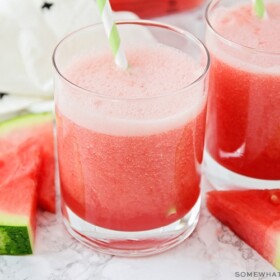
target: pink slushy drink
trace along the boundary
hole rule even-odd
[[[192,35],[176,28],[152,22],[139,21],[131,23],[118,23],[129,66],[126,70],[120,69],[116,66],[102,26],[98,25],[86,28],[65,38],[57,48],[54,57],[60,67],[56,66],[57,74],[55,99],[56,104],[58,152],[63,217],[65,224],[71,234],[80,241],[102,252],[125,256],[142,256],[162,252],[180,243],[192,233],[197,223],[200,210],[200,167],[203,155],[206,103],[207,74],[209,63],[209,56],[204,46]]]
[[[209,114],[207,130],[207,150],[212,158],[222,166],[233,172],[253,178],[267,180],[280,180],[280,52],[280,1],[265,1],[267,16],[263,19],[258,18],[253,10],[251,1],[245,1],[241,4],[236,3],[229,7],[223,7],[220,0],[221,6],[217,5],[213,11],[208,13],[209,17],[209,26],[207,34],[207,44],[211,54],[212,62],[210,74],[209,105],[208,110]],[[262,187],[267,187],[264,183]]]
[[[179,115],[167,115],[172,111],[176,112],[179,100],[172,103],[161,103],[158,107],[138,106],[136,101],[132,109],[127,105],[109,104],[101,101],[94,104],[72,104],[81,108],[79,112],[75,113],[69,100],[57,105],[58,129],[58,142],[60,169],[61,189],[64,203],[83,219],[93,224],[110,229],[130,231],[151,229],[167,225],[183,217],[195,204],[199,196],[200,175],[197,166],[201,163],[204,133],[205,103],[201,94],[197,93],[188,98],[189,107]],[[199,68],[191,58],[180,52],[160,45],[134,47],[126,51],[131,68],[124,72],[116,68],[110,54],[106,53],[81,57],[67,69],[67,77],[78,86],[97,93],[101,93],[105,98],[116,99],[116,102],[123,99],[137,99],[154,98],[170,91],[175,92],[194,80]],[[131,118],[124,117],[130,113]]]

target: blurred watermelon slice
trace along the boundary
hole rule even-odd
[[[46,210],[55,214],[55,187],[54,176],[55,168],[54,151],[53,128],[53,115],[50,113],[42,113],[40,114],[30,114],[17,117],[4,122],[0,124],[0,156],[7,151],[12,150],[16,147],[31,139],[35,143],[39,146],[41,155],[41,165],[39,174],[38,193],[38,203],[41,209]]]
[[[221,191],[212,191],[207,194],[207,206],[210,212],[219,220],[226,225],[242,239],[279,270],[280,270],[280,189],[275,189],[273,190],[269,190]]]
[[[27,141],[0,155],[0,235],[0,254],[17,255],[31,254],[33,252],[36,221],[37,197],[37,189],[38,177],[41,166],[40,147],[36,145],[33,141],[27,139]]]

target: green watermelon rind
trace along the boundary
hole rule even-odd
[[[0,212],[0,255],[24,255],[33,253],[34,240],[35,236],[34,236],[32,228],[29,217],[20,215],[16,215],[7,213]],[[0,138],[9,137],[9,134],[16,130],[20,128],[26,128],[31,127],[52,121],[54,118],[51,112],[41,113],[20,115],[16,117],[4,121],[0,123]]]
[[[54,120],[53,113],[49,112],[46,113],[32,114],[21,115],[2,122],[0,124],[0,137],[6,136],[7,135],[11,132],[18,128],[22,128],[32,126],[34,126],[47,122]]]
[[[24,255],[33,253],[34,236],[31,227],[29,218],[25,216],[15,215],[4,213],[0,213],[0,255]]]
[[[29,222],[28,217],[23,216],[19,215],[10,214],[6,213],[0,212],[0,224],[3,225],[7,225],[7,226],[11,225],[15,225],[24,226],[28,225]]]
[[[280,269],[280,238],[279,233],[277,238],[276,245],[276,249],[275,251],[276,253],[274,257],[273,264],[279,271]]]

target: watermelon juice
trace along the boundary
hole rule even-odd
[[[176,111],[176,104],[159,104],[157,108],[152,107],[134,108],[133,117],[138,119],[115,119],[110,110],[114,110],[120,114],[125,114],[126,106],[121,106],[115,108],[111,105],[105,105],[99,112],[107,115],[108,120],[100,120],[93,112],[88,121],[86,116],[73,120],[71,109],[58,105],[57,111],[58,144],[60,165],[61,189],[64,202],[80,217],[93,224],[110,229],[131,231],[152,229],[169,224],[183,217],[195,204],[199,196],[199,187],[200,175],[196,165],[201,163],[204,133],[205,103],[199,93],[188,99],[194,105],[181,115],[152,120],[146,118],[154,117],[161,111],[169,111],[169,106],[173,106]],[[77,85],[108,96],[120,97],[121,93],[124,97],[151,96],[160,94],[166,87],[175,89],[179,84],[188,84],[199,67],[186,55],[161,46],[157,45],[148,47],[144,46],[128,49],[127,53],[131,66],[131,73],[122,72],[114,66],[110,56],[106,53],[99,56],[85,56],[68,68],[67,76]],[[163,64],[167,64],[168,72],[163,69],[155,72],[154,70]],[[179,69],[174,68],[176,64],[180,65]],[[108,86],[108,77],[111,78]]]
[[[111,4],[114,11],[130,11],[135,13],[141,18],[148,18],[162,16],[168,14],[193,9],[203,4],[203,0],[172,0],[174,1],[166,0],[156,0],[152,1],[148,0],[136,0],[132,1],[120,0],[110,0]]]
[[[83,242],[88,244],[89,237],[92,245],[100,250],[100,246],[114,248],[114,253],[120,254],[121,249],[134,250],[134,254],[151,246],[157,247],[152,252],[159,251],[158,237],[162,236],[161,250],[182,241],[194,228],[199,213],[200,183],[200,169],[204,140],[206,105],[205,80],[208,64],[207,50],[201,44],[200,56],[195,57],[177,48],[163,44],[153,38],[147,30],[138,26],[126,46],[126,55],[129,62],[129,68],[125,70],[117,68],[110,51],[103,47],[94,51],[83,51],[67,60],[66,66],[59,71],[62,76],[56,81],[56,103],[58,152],[63,214],[68,226],[82,236]],[[151,232],[148,239],[136,236],[137,232]],[[130,42],[131,38],[141,38],[141,42]],[[153,234],[154,230],[159,229],[168,226],[166,230],[161,230]],[[155,31],[158,27],[153,26],[153,36],[158,35]],[[194,42],[190,41],[188,46],[195,46]],[[177,222],[177,227],[170,226]],[[118,238],[111,238],[118,233]]]
[[[58,112],[58,123],[60,160],[61,190],[64,202],[81,218],[95,225],[110,229],[128,231],[146,230],[165,226],[185,216],[191,209],[199,198],[199,188],[200,176],[196,165],[201,163],[203,143],[205,110],[201,110],[197,116],[178,128],[170,128],[170,130],[159,132],[149,135],[133,135],[113,135],[97,132],[76,123]],[[63,135],[64,131],[70,132]]]
[[[251,1],[242,1],[236,2],[230,7],[224,5],[222,0],[209,5],[208,12],[208,27],[206,40],[211,54],[211,66],[210,77],[207,134],[206,139],[208,152],[215,161],[227,169],[241,175],[253,178],[267,180],[280,180],[280,52],[280,3],[276,1],[266,1],[267,17],[261,20],[254,14]],[[231,184],[238,185],[239,182],[235,181]]]

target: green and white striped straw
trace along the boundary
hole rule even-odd
[[[121,42],[119,34],[117,27],[113,18],[113,15],[111,7],[109,0],[96,0],[102,19],[106,34],[109,40],[109,43],[111,48],[114,55],[115,62],[117,66],[123,69],[127,69],[128,65],[128,64],[124,50],[121,44]]]
[[[262,19],[266,17],[267,17],[267,15],[265,7],[263,0],[253,0],[253,8],[256,15],[258,17],[261,19]]]

